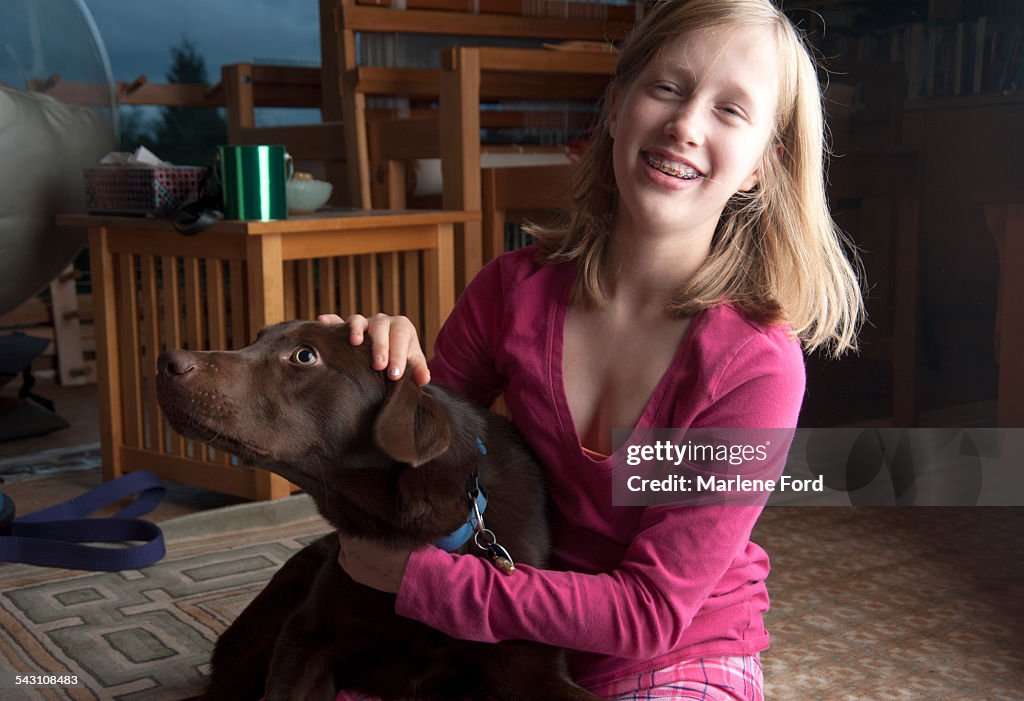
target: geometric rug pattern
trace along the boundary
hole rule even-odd
[[[1022,701],[1024,697],[1024,508],[938,508],[798,507],[767,507],[752,538],[767,549],[773,566],[768,585],[772,606],[766,618],[773,646],[763,654],[767,701]],[[290,556],[329,529],[304,495],[274,502],[251,503],[207,511],[162,523],[169,552],[161,562],[142,570],[113,573],[65,571],[19,565],[0,566],[0,701],[31,699],[173,701],[199,693],[215,640]],[[14,674],[78,676],[77,687],[15,686]]]
[[[216,639],[291,555],[329,529],[305,496],[274,502],[251,503],[195,514],[162,523],[168,553],[162,561],[144,569],[107,573],[61,570],[19,565],[0,566],[0,699],[72,699],[166,701],[198,694],[209,669],[209,657]],[[29,687],[16,684],[15,674],[77,677],[78,685],[59,687],[51,683]]]

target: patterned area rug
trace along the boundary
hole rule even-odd
[[[162,523],[168,552],[164,560],[144,570],[104,573],[58,570],[19,565],[0,566],[0,700],[45,699],[164,701],[186,698],[200,692],[214,642],[289,557],[329,529],[305,495],[274,502],[249,503],[190,515]],[[17,675],[43,677],[42,683],[29,686],[18,683]],[[77,680],[77,685],[59,684],[63,680]]]
[[[102,458],[99,442],[77,446],[64,447],[0,460],[0,484],[8,485],[24,480],[61,473],[92,470],[100,467]]]
[[[768,582],[773,604],[766,622],[772,634],[773,647],[763,654],[768,701],[955,701],[962,699],[1021,701],[1024,679],[1024,508],[938,508],[772,507],[766,510],[753,535],[771,554],[773,570]],[[10,565],[0,566],[0,700],[63,699],[175,701],[200,693],[214,641],[290,556],[328,529],[305,496],[275,502],[246,504],[207,511],[162,523],[169,550],[163,562],[141,571],[101,574]],[[78,686],[16,686],[16,674],[78,677]]]

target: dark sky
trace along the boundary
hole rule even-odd
[[[205,59],[210,82],[218,81],[221,64],[243,61],[293,61],[319,66],[320,60],[317,0],[85,0],[105,44],[115,80],[131,80],[143,73],[150,82],[164,82],[170,61],[170,49],[187,36]]]

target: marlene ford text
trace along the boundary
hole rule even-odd
[[[699,492],[744,493],[768,493],[776,490],[798,492],[824,492],[824,476],[813,479],[795,478],[789,475],[782,475],[779,480],[766,480],[737,477],[705,476],[687,477],[673,475],[660,479],[646,479],[636,475],[627,478],[627,488],[632,492],[666,492],[689,493]]]

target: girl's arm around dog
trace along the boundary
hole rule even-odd
[[[503,392],[519,428],[548,469],[548,483],[556,506],[554,564],[565,572],[524,567],[508,578],[486,561],[474,556],[453,556],[431,547],[412,552],[398,594],[397,611],[457,637],[485,641],[524,639],[621,658],[651,660],[682,647],[711,651],[728,620],[728,649],[762,650],[768,642],[760,616],[768,604],[763,582],[769,569],[765,552],[748,540],[760,506],[616,507],[611,505],[610,469],[581,456],[578,443],[568,441],[558,375],[550,372],[559,362],[537,358],[538,352],[556,353],[558,316],[550,310],[552,297],[564,289],[566,271],[558,266],[534,266],[531,251],[521,251],[486,265],[462,296],[437,341],[431,366],[434,377],[486,407]],[[798,344],[782,328],[759,328],[733,309],[723,308],[695,321],[690,342],[696,360],[665,387],[673,387],[650,418],[658,427],[794,427],[804,389],[803,358]]]

